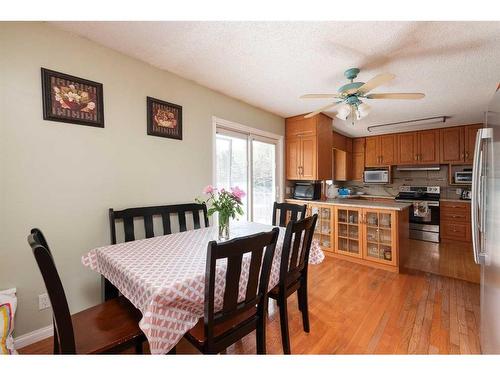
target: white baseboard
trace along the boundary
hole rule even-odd
[[[16,349],[19,349],[39,341],[47,338],[53,335],[53,325],[50,325],[39,329],[22,335],[14,338],[14,345]]]

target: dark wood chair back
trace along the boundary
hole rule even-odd
[[[290,220],[293,221],[304,218],[306,214],[306,205],[301,205],[286,203],[280,203],[274,202],[273,209],[272,225],[277,225],[284,228],[287,224],[287,214],[290,213]],[[278,217],[278,209],[279,211],[279,222],[277,221]]]
[[[235,239],[219,244],[215,241],[209,241],[206,268],[204,323],[206,346],[210,352],[218,352],[224,349],[234,341],[235,337],[241,338],[253,330],[258,319],[256,315],[230,330],[225,332],[222,338],[216,337],[213,333],[217,326],[237,317],[258,306],[257,314],[263,319],[266,310],[268,286],[272,262],[279,233],[279,229],[275,227],[272,231],[248,236]],[[222,310],[214,312],[215,297],[216,265],[220,259],[226,259],[225,287]],[[239,287],[239,282],[242,271],[242,265],[245,254],[250,254],[248,273],[248,280],[244,300],[238,303]]]
[[[205,204],[190,203],[186,204],[182,204],[158,206],[129,208],[117,211],[113,209],[109,209],[109,215],[111,234],[111,244],[117,244],[116,229],[116,221],[123,221],[125,242],[135,241],[134,218],[142,218],[144,222],[144,226],[146,238],[151,238],[155,236],[153,222],[154,216],[161,216],[163,227],[163,235],[172,234],[171,217],[177,215],[180,233],[187,230],[186,217],[186,213],[192,213],[194,229],[200,229],[202,221],[205,227],[209,225],[207,212],[207,208]],[[200,211],[202,215],[200,219]]]
[[[34,227],[28,237],[28,241],[32,249],[35,258],[43,278],[53,311],[54,333],[54,354],[76,354],[75,340],[71,316],[64,289],[51,253],[46,240],[42,232],[38,229]]]
[[[307,267],[312,240],[318,215],[314,215],[297,221],[291,221],[287,224],[283,245],[280,269],[280,283],[284,283],[287,286],[296,281],[302,276],[304,272],[307,273]]]

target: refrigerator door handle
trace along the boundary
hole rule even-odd
[[[491,128],[484,128],[478,130],[476,137],[473,161],[471,210],[472,232],[472,240],[474,260],[477,264],[484,264],[484,258],[481,246],[481,239],[480,235],[484,228],[482,226],[482,219],[483,213],[479,211],[484,210],[484,206],[481,201],[484,197],[483,187],[482,164],[482,152],[483,140],[491,138]]]

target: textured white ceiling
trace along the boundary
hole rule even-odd
[[[367,135],[366,126],[441,115],[451,116],[448,125],[481,122],[489,100],[500,81],[500,22],[166,22],[54,22],[56,26],[86,37],[105,46],[197,82],[212,89],[285,117],[308,112],[328,104],[328,100],[300,100],[299,96],[306,93],[333,93],[342,84],[347,83],[343,76],[344,69],[358,67],[363,69],[357,79],[365,82],[378,73],[388,72],[396,74],[396,79],[372,92],[424,92],[427,98],[421,100],[369,100],[373,112],[354,126],[336,119],[334,126],[341,132],[351,135]]]

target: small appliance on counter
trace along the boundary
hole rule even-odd
[[[465,200],[471,200],[472,196],[472,194],[471,190],[463,189],[462,190],[461,194],[460,199]]]
[[[342,198],[349,197],[351,194],[351,189],[343,187],[338,189],[339,197]]]
[[[293,196],[294,199],[305,200],[319,200],[321,197],[321,182],[296,182],[295,184]]]

